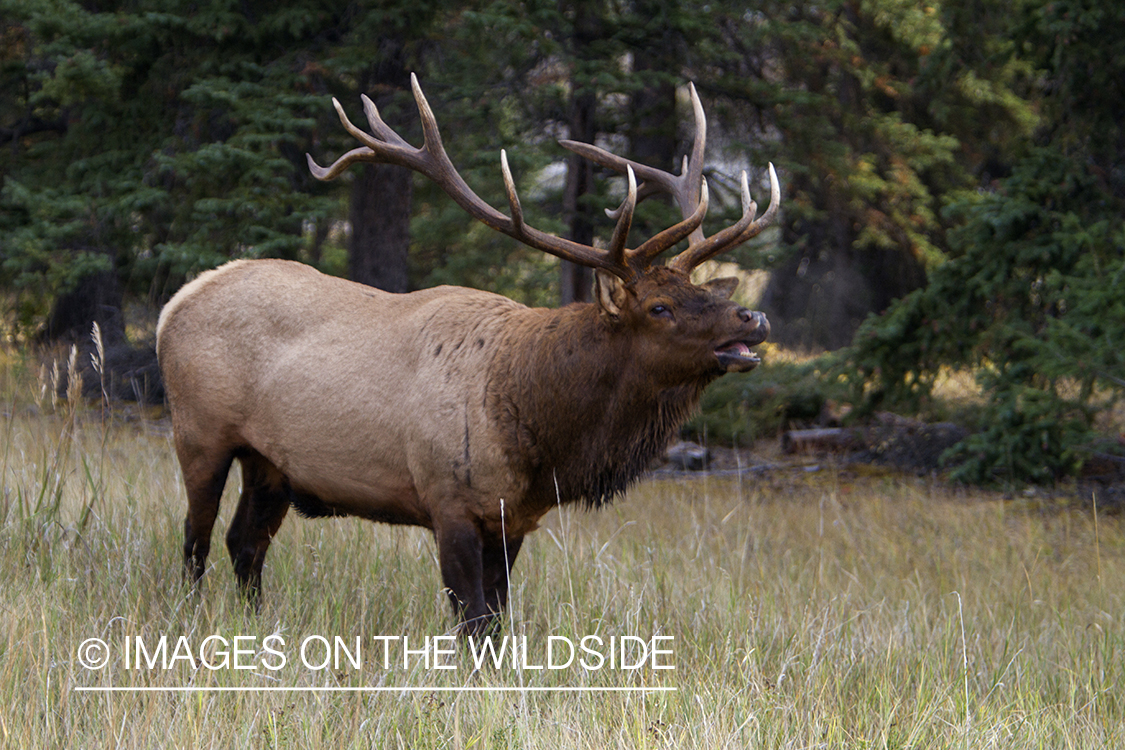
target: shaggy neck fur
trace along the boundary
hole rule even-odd
[[[626,489],[663,449],[696,407],[703,388],[720,373],[705,373],[687,382],[676,382],[658,369],[634,359],[634,337],[606,319],[595,304],[585,304],[554,310],[540,310],[513,346],[504,371],[492,379],[488,400],[504,433],[509,454],[531,480],[526,502],[537,508],[548,508],[559,502],[585,501],[588,506],[598,507]]]

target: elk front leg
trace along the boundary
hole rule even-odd
[[[523,536],[505,540],[497,539],[486,544],[482,551],[483,572],[482,579],[486,606],[494,613],[500,613],[507,605],[510,582],[510,573],[522,544]]]
[[[487,631],[494,614],[486,604],[482,580],[483,570],[482,550],[483,546],[480,531],[474,523],[466,519],[446,519],[435,525],[435,533],[443,582],[449,596],[455,614],[460,621],[459,632],[463,635],[479,635]]]

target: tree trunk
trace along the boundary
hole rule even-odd
[[[568,238],[579,243],[593,246],[594,228],[591,208],[582,200],[592,189],[594,176],[592,163],[576,154],[571,154],[567,162],[567,179],[564,200],[564,210],[568,219]],[[566,261],[561,263],[560,304],[591,300],[592,280],[592,269]],[[596,135],[594,120],[596,101],[593,92],[574,95],[571,102],[570,138],[592,144]]]
[[[642,0],[636,4],[635,13],[644,18],[660,20],[646,29],[645,36],[633,51],[633,68],[635,76],[642,86],[632,94],[629,108],[630,126],[630,147],[632,159],[665,170],[678,171],[676,99],[676,86],[672,77],[678,73],[682,66],[684,44],[679,32],[669,24],[667,16],[678,3],[672,3],[667,0]]]
[[[351,234],[348,245],[350,279],[391,292],[399,293],[408,291],[407,263],[410,240],[410,220],[412,208],[412,172],[406,168],[387,164],[365,164],[359,172],[352,188],[350,211]]]
[[[348,242],[349,274],[352,280],[391,292],[400,293],[408,291],[408,258],[413,190],[413,174],[408,168],[386,164],[364,164],[358,173],[352,189],[349,213],[351,232]],[[413,107],[399,107],[398,94],[410,90],[408,73],[401,45],[391,44],[383,50],[384,54],[373,69],[359,81],[360,90],[371,96],[384,120],[398,132],[403,132],[407,112],[413,113]]]
[[[660,19],[646,28],[645,38],[634,49],[633,65],[635,76],[642,85],[631,95],[628,127],[631,158],[641,163],[676,173],[680,168],[677,145],[676,86],[672,77],[682,68],[682,39],[678,32],[669,25],[667,18],[674,4],[664,0],[643,0],[636,5],[635,12],[645,19]],[[635,240],[631,247],[663,230],[667,226],[653,226],[652,221],[636,220],[633,229]],[[647,200],[672,205],[670,196],[659,194]]]
[[[569,105],[569,139],[593,144],[597,133],[595,118],[597,102],[593,81],[587,79],[582,70],[588,61],[591,43],[601,34],[600,25],[590,3],[574,2],[573,32],[570,40],[572,59],[576,69],[570,77],[571,93]],[[567,178],[564,196],[564,211],[567,218],[569,240],[592,246],[594,238],[593,208],[583,199],[592,190],[594,176],[593,163],[572,153],[567,160]],[[590,268],[563,261],[560,270],[560,303],[564,305],[572,302],[591,301],[593,274]]]
[[[636,161],[663,169],[678,172],[680,166],[677,162],[677,141],[676,92],[675,87],[670,81],[660,81],[649,85],[645,85],[632,96],[630,111],[632,122],[630,142],[631,157]],[[639,51],[636,59],[638,66],[642,58]]]
[[[124,321],[122,312],[123,300],[122,290],[114,270],[96,272],[81,278],[75,288],[59,296],[54,302],[41,337],[45,341],[85,342],[89,340],[93,322],[98,323],[103,339],[106,343],[125,341]]]

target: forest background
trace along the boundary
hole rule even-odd
[[[685,85],[694,81],[710,118],[708,179],[717,199],[709,220],[717,226],[738,213],[736,173],[746,167],[759,195],[766,162],[776,163],[784,186],[780,226],[727,258],[764,281],[753,301],[772,318],[775,342],[821,356],[770,366],[712,389],[704,415],[729,414],[748,439],[785,421],[814,420],[829,399],[850,404],[852,420],[884,408],[936,419],[935,384],[952,372],[972,373],[981,393],[966,421],[971,434],[950,452],[958,478],[991,484],[1058,480],[1095,461],[1120,460],[1125,440],[1115,415],[1125,384],[1125,9],[1115,0],[728,2],[539,2],[255,2],[0,0],[0,312],[7,345],[18,348],[88,339],[94,321],[105,339],[119,397],[160,398],[150,347],[155,311],[192,275],[236,257],[288,257],[395,292],[451,282],[496,291],[532,305],[585,299],[586,274],[478,226],[427,181],[393,166],[365,166],[330,184],[317,183],[307,171],[305,152],[324,164],[350,148],[329,101],[335,95],[358,122],[360,93],[369,94],[390,124],[415,144],[421,140],[408,74],[416,71],[440,122],[452,160],[481,197],[503,207],[498,151],[506,147],[532,224],[587,243],[609,231],[602,209],[618,202],[622,181],[565,155],[556,138],[595,142],[642,162],[674,170],[692,136]],[[676,220],[671,207],[649,201],[633,230],[641,237]]]

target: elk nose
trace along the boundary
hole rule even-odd
[[[745,308],[738,308],[738,315],[741,321],[745,323],[753,323],[753,327],[756,328],[763,326],[768,326],[768,322],[766,316],[762,313],[758,311],[752,311]]]
[[[755,338],[759,336],[763,341],[768,338],[770,331],[770,324],[765,314],[761,312],[748,310],[744,308],[739,308],[738,315],[742,322],[749,325],[750,330],[755,332]]]

